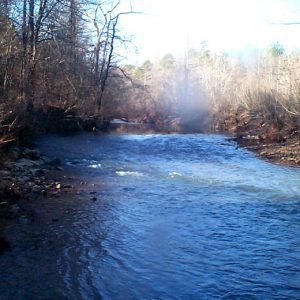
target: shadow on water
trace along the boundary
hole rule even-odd
[[[37,143],[44,153],[54,157],[61,157],[67,174],[71,174],[77,181],[84,179],[89,183],[78,192],[69,193],[57,199],[49,199],[34,204],[38,213],[35,222],[19,221],[8,228],[9,234],[15,236],[15,246],[0,256],[0,293],[3,299],[215,299],[298,299],[300,290],[300,169],[276,165],[260,160],[248,151],[237,148],[235,143],[223,136],[201,135],[111,135],[103,136],[85,135],[65,138],[46,136]],[[97,201],[90,201],[93,194],[97,195]]]

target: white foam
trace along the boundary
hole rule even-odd
[[[171,178],[177,177],[178,176],[182,176],[182,174],[177,172],[172,172],[168,174]]]
[[[119,176],[127,176],[129,175],[134,176],[143,176],[143,173],[130,171],[116,171],[116,174]]]
[[[97,164],[92,164],[87,167],[92,168],[96,168],[94,169],[99,168],[100,168],[103,166],[99,163]]]

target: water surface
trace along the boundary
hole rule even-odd
[[[16,246],[0,256],[0,299],[300,299],[300,169],[276,165],[259,159],[252,153],[238,147],[234,142],[223,136],[198,134],[194,135],[116,135],[100,136],[86,135],[63,138],[50,136],[40,139],[38,144],[42,151],[53,157],[61,157],[67,173],[88,182],[78,192],[56,199],[40,200],[35,208],[40,216],[33,222],[19,222],[10,226],[7,231],[16,237]]]

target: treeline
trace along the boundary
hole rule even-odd
[[[126,83],[130,89],[123,96],[122,100],[118,106],[120,113],[129,117],[156,121],[172,127],[171,130],[178,130],[178,126],[185,131],[201,130],[224,131],[250,131],[261,130],[263,139],[267,139],[271,133],[277,132],[276,140],[284,137],[282,135],[299,135],[300,125],[300,52],[297,51],[287,54],[282,46],[277,42],[264,51],[254,51],[246,56],[231,55],[210,51],[204,44],[200,50],[189,50],[184,58],[176,58],[169,54],[165,55],[162,59],[155,62],[146,61],[138,67],[129,65],[124,68],[126,72],[132,79],[133,83]],[[173,120],[173,123],[169,124],[168,120]]]
[[[280,44],[275,44],[265,51],[255,51],[246,57],[213,52],[204,44],[198,49],[190,49],[184,57],[179,58],[169,54],[156,61],[146,61],[140,65],[121,65],[122,57],[116,53],[128,39],[121,34],[118,27],[121,19],[126,15],[135,13],[131,9],[123,11],[119,2],[90,0],[0,0],[0,146],[15,140],[20,142],[28,140],[37,128],[52,132],[85,128],[101,127],[112,118],[125,118],[150,123],[158,130],[187,132],[202,131],[220,131],[247,132],[251,134],[258,130],[262,140],[275,139],[279,141],[289,136],[299,136],[300,116],[300,53],[296,51],[288,54]]]
[[[0,0],[0,135],[2,144],[16,138],[25,136],[30,131],[28,127],[34,127],[41,116],[49,118],[48,110],[74,117],[79,113],[87,117],[96,115],[103,118],[102,108],[105,101],[109,101],[112,96],[112,85],[115,91],[119,90],[114,85],[122,75],[118,65],[120,58],[115,51],[127,40],[121,34],[118,28],[120,19],[123,15],[134,13],[130,10],[121,12],[119,1],[73,0]],[[110,84],[110,90],[105,88]]]

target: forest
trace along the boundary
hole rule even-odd
[[[159,132],[232,132],[252,143],[278,143],[299,137],[300,111],[300,52],[296,50],[288,53],[279,42],[275,42],[264,50],[256,50],[244,57],[234,54],[211,51],[204,41],[197,49],[188,49],[183,57],[176,57],[169,53],[154,61],[148,60],[139,65],[128,65],[120,53],[120,49],[133,41],[124,34],[125,29],[118,25],[123,15],[138,14],[131,7],[127,10],[121,10],[119,2],[108,1],[48,0],[32,0],[28,1],[2,0],[0,20],[0,97],[1,145],[29,143],[39,132],[71,132],[83,129],[89,130],[104,129],[111,119],[118,118],[152,124],[154,129]]]
[[[114,49],[126,42],[126,37],[119,36],[118,23],[122,15],[133,13],[132,11],[118,11],[119,2],[76,1],[52,0],[15,1],[1,1],[0,28],[0,58],[1,144],[14,140],[30,139],[36,128],[42,125],[43,129],[53,126],[52,130],[59,131],[65,126],[70,129],[75,126],[77,122],[74,118],[83,118],[92,115],[103,119],[103,102],[112,98],[114,93],[118,88],[118,83],[121,73],[118,63],[120,58]],[[73,117],[71,121],[60,127],[52,123],[68,116]],[[40,119],[47,120],[46,124],[40,124]]]

